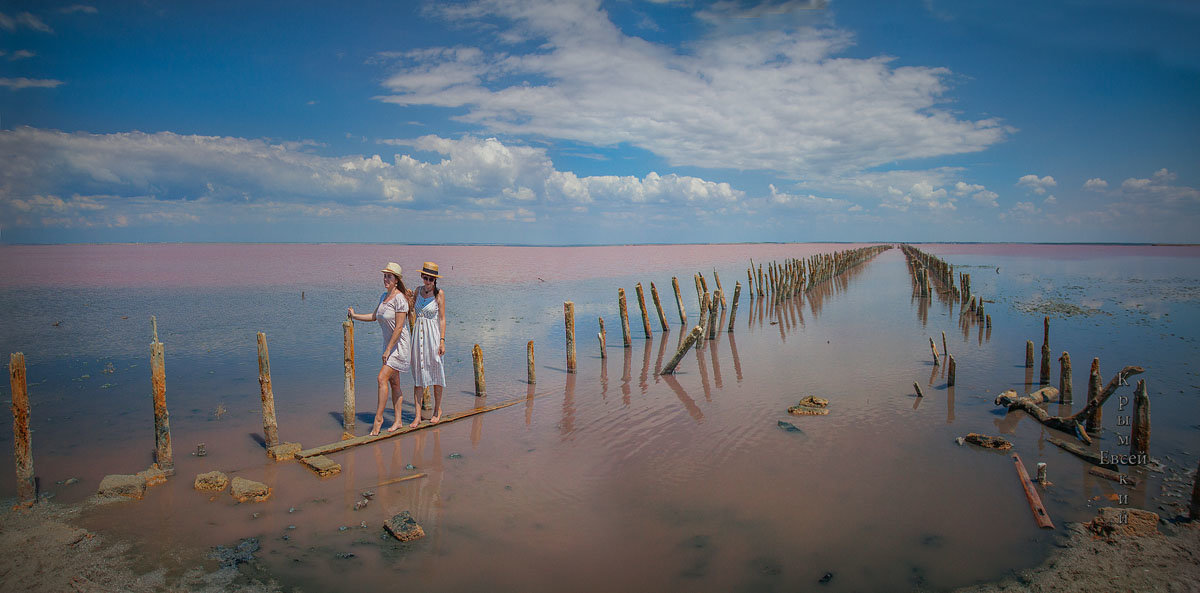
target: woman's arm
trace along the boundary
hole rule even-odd
[[[444,355],[445,351],[446,318],[445,297],[445,291],[440,289],[437,295],[439,319],[438,319],[441,338],[439,345],[438,352],[439,356]]]
[[[348,311],[348,315],[351,319],[359,321],[366,321],[368,322],[376,320],[376,316],[374,312],[370,314],[356,314],[353,308],[349,306]]]

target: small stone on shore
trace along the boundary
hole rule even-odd
[[[403,511],[385,522],[384,528],[394,537],[398,540],[404,542],[410,541],[424,537],[425,534],[423,529],[412,517],[409,511]]]
[[[974,444],[981,447],[999,450],[1008,450],[1012,448],[1012,443],[1002,437],[995,437],[978,433],[970,433],[963,438],[966,442]]]
[[[124,497],[139,500],[143,498],[146,488],[146,480],[137,475],[124,475],[116,474],[106,476],[102,479],[97,493],[102,497]]]
[[[220,471],[212,471],[200,474],[195,477],[194,486],[196,490],[221,492],[225,490],[229,483],[228,477]]]

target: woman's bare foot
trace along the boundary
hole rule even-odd
[[[437,409],[434,414],[429,420],[431,424],[435,424],[439,422],[442,414],[441,409]]]
[[[389,432],[393,432],[403,427],[399,418],[397,418],[395,422],[386,430]]]
[[[420,424],[422,420],[419,405],[417,411],[415,418],[413,422],[409,424],[409,427],[414,428]]]
[[[374,422],[372,429],[368,436],[375,436],[379,435],[382,427],[383,421],[383,417],[377,417]]]

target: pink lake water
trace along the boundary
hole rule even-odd
[[[1006,436],[1029,468],[1046,461],[1054,485],[1041,493],[1055,523],[1086,520],[1113,495],[1127,494],[1129,505],[1175,516],[1174,475],[1195,469],[1200,442],[1196,331],[1200,324],[1200,248],[1141,246],[918,245],[972,275],[973,292],[990,301],[991,332],[960,324],[957,302],[915,299],[903,256],[896,248],[780,306],[751,298],[745,289],[747,266],[860,246],[814,244],[558,247],[202,244],[204,245],[0,246],[0,345],[26,354],[33,412],[33,452],[41,489],[68,503],[85,499],[107,473],[134,473],[154,461],[149,373],[150,315],[155,315],[166,350],[167,388],[177,476],[139,501],[94,508],[84,516],[87,526],[133,543],[145,566],[215,566],[208,549],[254,536],[263,545],[256,564],[239,570],[303,590],[362,589],[401,584],[434,591],[941,590],[998,578],[1041,562],[1059,533],[1036,528],[1009,457],[953,442],[970,431]],[[399,261],[410,285],[427,259],[440,264],[448,306],[446,413],[521,399],[515,406],[334,454],[343,474],[322,481],[298,463],[269,463],[262,447],[255,332],[268,336],[280,437],[312,447],[340,439],[342,403],[342,324],[347,306],[369,311],[381,293],[380,268]],[[1023,365],[1025,339],[1041,344],[1042,304],[1074,304],[1076,315],[1051,315],[1051,351],[1072,353],[1076,392],[1085,390],[1087,364],[1097,355],[1106,378],[1124,364],[1144,365],[1152,403],[1151,454],[1165,469],[1126,468],[1142,481],[1132,490],[1086,474],[1086,465],[1047,442],[1055,432],[991,404],[999,391],[1036,389]],[[713,284],[715,270],[730,297],[736,281],[744,285],[733,330],[689,353],[673,378],[656,374],[682,336],[671,280],[676,275],[690,322],[697,320],[696,272]],[[356,327],[358,434],[370,429],[380,335],[375,323]],[[215,469],[271,484],[272,499],[254,505],[192,490],[194,475]],[[383,536],[382,521],[406,509],[424,526],[426,538],[403,545]],[[658,287],[671,330],[663,332],[650,302],[652,335],[644,334],[633,287]],[[579,372],[566,374],[561,304],[575,302]],[[941,331],[958,363],[957,385],[950,388],[929,355],[929,336],[942,348]],[[1097,447],[1112,450],[1127,431],[1114,396]],[[810,393],[831,400],[828,417],[790,417],[785,409]],[[488,397],[475,399],[469,349],[477,342],[485,352]],[[629,295],[632,348],[621,347],[617,288]],[[525,343],[536,341],[538,383],[525,384]],[[607,357],[601,358],[596,337],[602,315],[608,330]],[[16,496],[12,471],[0,473],[0,495]],[[366,509],[353,510],[365,489],[377,493]],[[426,477],[380,486],[384,482],[418,472]],[[912,382],[920,382],[927,397],[913,398]],[[207,457],[188,454],[203,441]],[[401,414],[412,417],[411,392]]]

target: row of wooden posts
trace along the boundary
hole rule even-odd
[[[906,244],[902,244],[901,248],[905,256],[916,285],[914,291],[921,297],[931,297],[935,293],[952,297],[963,304],[961,319],[964,323],[976,323],[987,328],[991,328],[991,317],[986,313],[983,298],[971,293],[970,273],[959,273],[957,277],[962,289],[955,285],[954,267],[944,260]]]

